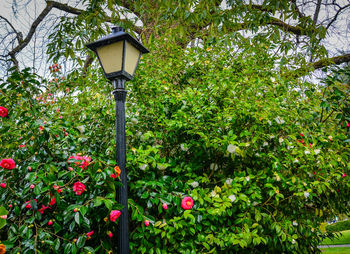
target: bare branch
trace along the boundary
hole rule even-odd
[[[16,35],[16,37],[18,41],[18,43],[22,43],[21,42],[23,39],[22,33],[18,32],[11,23],[12,22],[7,21],[9,20],[4,17],[0,15],[0,18],[4,20],[12,29]]]
[[[318,19],[318,16],[319,14],[322,1],[323,0],[317,0],[316,8],[313,19],[313,23],[316,24]]]
[[[346,5],[340,8],[339,9],[336,14],[335,14],[333,18],[328,24],[326,27],[327,31],[328,29],[337,19],[340,13],[347,8],[350,7],[350,4],[349,4],[347,5]]]

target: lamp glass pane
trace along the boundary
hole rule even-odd
[[[124,70],[131,75],[133,75],[137,66],[140,54],[140,51],[131,44],[128,42],[126,42],[125,61],[125,65]]]
[[[97,48],[97,53],[99,57],[101,64],[103,67],[106,74],[108,74],[114,72],[121,71],[122,67],[123,55],[123,41],[120,41],[115,43]]]

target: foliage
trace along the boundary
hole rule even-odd
[[[350,221],[348,220],[344,220],[346,221],[341,221],[327,226],[326,229],[329,232],[338,232],[346,230],[350,230]]]
[[[350,230],[346,230],[344,231],[338,232],[337,237],[336,237],[333,239],[326,239],[321,242],[321,245],[333,245],[346,244],[350,244]]]
[[[250,44],[245,51],[229,48],[225,37],[223,41],[212,41],[201,48],[184,49],[162,39],[155,41],[150,47],[152,54],[144,56],[134,80],[127,83],[128,92],[126,125],[131,249],[133,253],[257,253],[272,252],[304,253],[315,252],[320,240],[319,224],[335,213],[348,213],[349,180],[350,167],[349,160],[349,128],[341,124],[334,113],[326,119],[322,117],[324,94],[314,84],[283,76],[276,68],[275,62],[280,59],[269,54],[269,42],[263,43],[260,39],[241,42]],[[53,82],[42,80],[28,71],[15,72],[2,83],[0,103],[8,108],[9,118],[1,118],[0,158],[13,158],[18,166],[11,171],[1,170],[0,181],[6,181],[8,188],[0,189],[1,206],[13,205],[8,216],[8,223],[0,232],[1,239],[11,252],[32,253],[36,250],[40,253],[115,252],[111,245],[115,239],[106,237],[109,231],[115,233],[116,224],[104,219],[111,211],[121,208],[114,200],[117,181],[110,177],[115,165],[114,114],[114,103],[110,93],[113,87],[92,68],[83,76],[74,72],[62,80],[59,72],[53,72]],[[68,157],[79,153],[92,158],[86,169],[67,162]],[[181,200],[187,196],[193,197],[194,205],[190,210],[181,209]],[[76,195],[71,188],[76,181],[84,182],[86,189],[81,195]],[[53,194],[57,202],[42,214],[38,210],[52,200]],[[26,202],[31,200],[32,209],[26,209]],[[94,234],[89,238],[86,234],[93,230]],[[143,223],[145,219],[150,222],[148,227]],[[54,185],[63,190],[59,194]],[[343,122],[350,120],[346,114]],[[53,225],[47,225],[50,220],[54,221]],[[169,208],[162,208],[165,202]]]

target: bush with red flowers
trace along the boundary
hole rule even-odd
[[[126,104],[127,172],[121,172],[115,160],[115,104],[111,94],[112,86],[97,70],[91,69],[83,75],[71,74],[63,80],[58,67],[51,67],[52,82],[45,81],[25,70],[12,73],[1,85],[0,105],[6,105],[8,116],[0,118],[1,127],[0,148],[0,182],[4,187],[0,188],[0,205],[8,210],[5,226],[0,229],[0,238],[9,253],[101,253],[116,252],[117,225],[124,208],[115,201],[120,174],[128,173],[130,248],[132,253],[258,253],[268,250],[274,253],[315,253],[321,237],[327,235],[319,228],[320,224],[338,212],[349,212],[348,199],[350,192],[349,173],[350,130],[345,123],[350,121],[349,92],[336,73],[322,83],[327,88],[321,94],[313,85],[275,71],[277,61],[259,44],[249,46],[249,52],[228,52],[226,44],[220,42],[199,48],[183,49],[160,42],[151,46],[154,53],[144,58],[133,81],[127,83],[128,97]]]

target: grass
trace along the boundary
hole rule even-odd
[[[340,238],[328,239],[328,238],[323,240],[320,244],[321,245],[333,245],[346,244],[350,244],[350,230],[341,231],[342,235],[338,237]],[[348,252],[344,252],[346,253],[350,253],[350,249]]]
[[[329,254],[350,254],[350,248],[346,247],[338,247],[334,248],[327,248],[321,249],[322,253]]]

